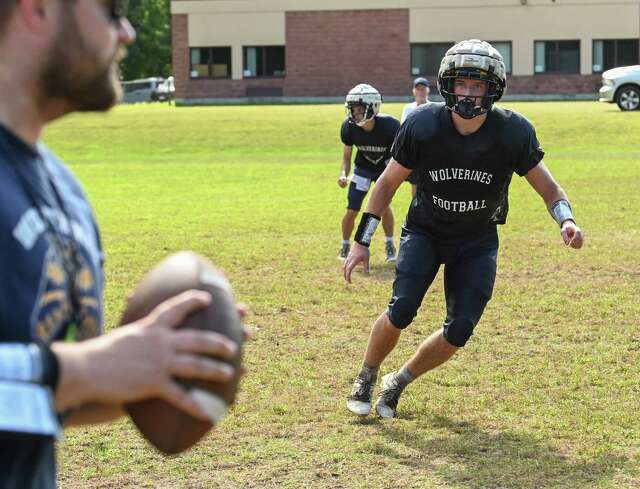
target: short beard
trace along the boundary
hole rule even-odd
[[[106,111],[119,102],[122,96],[122,91],[118,78],[119,71],[116,64],[116,52],[106,66],[96,66],[95,61],[95,55],[80,36],[77,24],[70,9],[65,11],[58,36],[49,55],[49,60],[43,69],[41,77],[42,97],[48,101],[54,99],[63,100],[68,107],[70,111]]]

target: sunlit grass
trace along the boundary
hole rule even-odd
[[[508,224],[502,227],[498,274],[494,296],[471,342],[455,359],[411,385],[400,404],[399,419],[384,423],[372,418],[360,422],[347,414],[343,404],[362,357],[371,323],[388,302],[394,270],[383,263],[383,239],[374,239],[371,277],[356,274],[352,287],[343,284],[336,255],[340,244],[339,223],[345,204],[345,191],[336,186],[341,156],[339,128],[344,113],[341,106],[276,106],[173,108],[157,105],[120,107],[108,115],[76,115],[49,128],[45,140],[82,180],[96,211],[107,253],[106,328],[116,327],[125,297],[146,270],[166,254],[185,247],[203,253],[227,271],[240,301],[248,303],[252,312],[248,322],[258,333],[245,352],[249,372],[233,414],[195,449],[169,460],[152,451],[126,419],[113,425],[69,431],[58,452],[62,487],[379,488],[632,488],[640,486],[639,428],[640,318],[640,192],[640,113],[622,113],[614,106],[588,102],[505,104],[529,117],[547,153],[545,161],[570,196],[578,220],[589,238],[586,248],[578,252],[567,250],[538,196],[517,176],[510,191],[511,209]],[[439,327],[444,315],[442,282],[438,278],[425,300],[420,314],[383,367],[384,372],[400,365],[427,334]],[[409,201],[409,187],[401,187],[392,205],[401,224]],[[382,109],[399,117],[401,104],[386,104]]]

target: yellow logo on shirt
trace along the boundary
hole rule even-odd
[[[79,341],[95,337],[99,334],[100,314],[100,307],[96,282],[93,272],[81,250],[77,252],[78,269],[75,274],[73,288],[79,308],[78,320],[73,325],[74,317],[70,294],[72,290],[69,286],[67,272],[64,268],[62,258],[54,246],[50,246],[45,259],[39,294],[34,311],[35,319],[35,331],[38,337],[47,343],[61,337],[63,328],[70,328],[68,334],[64,334],[67,338]],[[67,263],[71,263],[70,250],[65,250]]]

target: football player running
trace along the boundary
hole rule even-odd
[[[369,339],[362,368],[356,378],[347,402],[348,409],[358,415],[368,415],[380,365],[395,346],[403,329],[413,321],[424,297],[440,266],[444,265],[446,312],[443,328],[432,333],[400,370],[383,376],[376,406],[376,413],[383,418],[395,417],[399,397],[409,383],[448,360],[469,340],[492,294],[494,284],[498,246],[497,224],[505,224],[508,208],[507,192],[513,173],[523,176],[544,201],[567,247],[582,248],[584,237],[574,217],[566,194],[543,163],[543,153],[531,123],[518,113],[493,106],[501,98],[506,86],[505,67],[501,55],[489,43],[474,39],[460,42],[448,50],[442,61],[438,75],[438,85],[445,102],[432,104],[411,114],[399,130],[392,149],[392,159],[377,183],[355,236],[355,243],[343,266],[344,277],[350,283],[353,269],[361,262],[366,268],[369,258],[368,247],[383,210],[387,208],[398,187],[412,171],[419,173],[417,195],[410,207],[401,237],[392,296],[387,309],[375,321]]]
[[[344,144],[342,165],[338,184],[342,189],[349,185],[346,211],[341,221],[342,235],[342,245],[338,257],[343,260],[347,258],[350,248],[350,240],[358,213],[372,183],[378,179],[384,170],[390,158],[391,146],[400,124],[398,120],[388,115],[378,113],[383,99],[377,89],[367,84],[359,84],[347,93],[345,105],[348,114],[341,127],[341,139]],[[379,211],[386,238],[385,244],[386,262],[393,262],[396,258],[396,251],[393,240],[394,218],[391,208],[387,207]],[[350,171],[353,146],[357,148],[354,171],[349,183],[348,175]]]

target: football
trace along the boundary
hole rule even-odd
[[[194,252],[179,252],[166,258],[148,273],[129,297],[121,322],[124,325],[145,317],[160,303],[189,289],[207,290],[213,297],[210,305],[190,315],[178,328],[191,328],[209,330],[223,334],[241,346],[244,339],[244,332],[230,285],[224,275],[206,259]],[[189,390],[191,394],[210,415],[211,422],[195,419],[162,399],[149,399],[125,405],[126,410],[139,430],[150,443],[165,454],[176,454],[188,449],[204,436],[226,413],[235,400],[240,374],[241,348],[231,363],[237,372],[229,382],[181,381]]]

